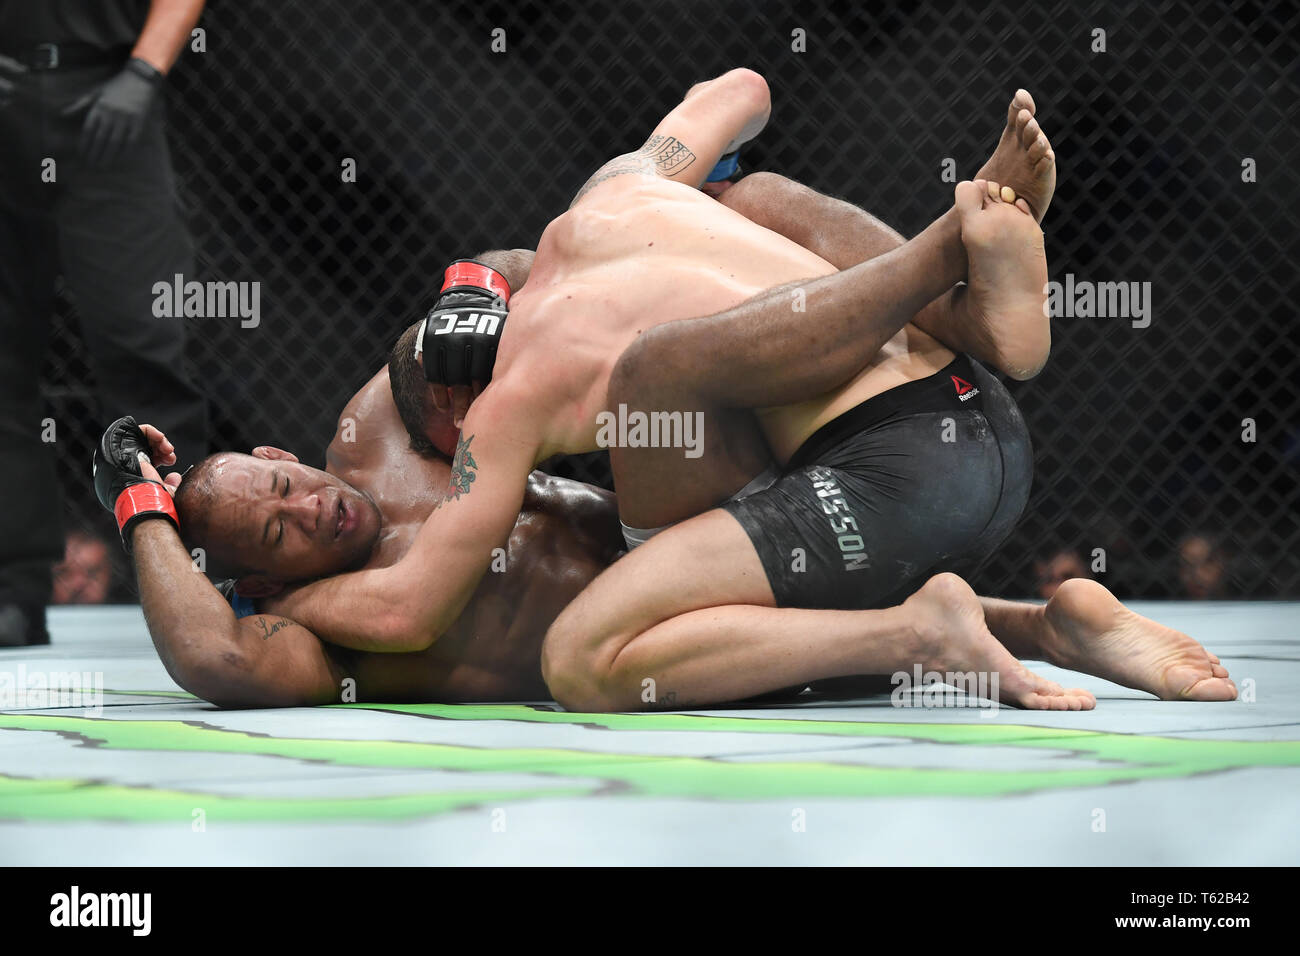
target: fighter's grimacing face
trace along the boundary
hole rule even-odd
[[[216,462],[213,477],[216,493],[208,523],[214,540],[208,545],[225,560],[242,567],[250,567],[279,582],[302,581],[337,573],[361,565],[372,551],[380,530],[381,515],[371,498],[337,477],[295,461],[229,454]]]

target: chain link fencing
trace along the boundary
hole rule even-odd
[[[381,366],[395,336],[429,307],[446,261],[490,248],[530,246],[593,170],[611,156],[635,147],[691,84],[742,64],[763,72],[773,89],[773,122],[742,157],[745,169],[771,169],[861,205],[909,236],[951,204],[952,172],[967,178],[994,146],[1013,90],[1030,88],[1059,158],[1059,188],[1045,224],[1050,271],[1077,314],[1054,318],[1052,362],[1036,380],[1011,386],[1035,438],[1034,496],[1014,536],[972,581],[983,593],[1032,595],[1060,565],[1094,575],[1125,597],[1300,595],[1300,387],[1296,306],[1300,20],[1296,5],[1152,3],[1137,7],[1067,2],[950,11],[947,4],[515,3],[288,1],[210,5],[202,20],[207,51],[185,55],[169,81],[169,133],[203,279],[260,281],[262,323],[251,330],[230,319],[187,320],[194,372],[212,401],[213,449],[278,443],[318,466],[345,400]],[[69,508],[100,522],[87,479],[92,442],[118,409],[99,409],[78,339],[75,304],[62,299],[47,370],[48,398],[69,439],[60,442]],[[1136,283],[1147,314],[1081,317],[1076,294],[1090,283]],[[608,486],[608,458],[594,454],[555,462],[556,472]],[[356,183],[342,182],[341,162],[356,160]]]

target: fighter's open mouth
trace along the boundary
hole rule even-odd
[[[337,540],[341,534],[343,529],[343,525],[346,518],[346,511],[341,497],[337,504],[337,509],[335,539]]]

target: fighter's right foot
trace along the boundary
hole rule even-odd
[[[981,344],[979,357],[1017,380],[1029,379],[1045,365],[1050,351],[1050,323],[1046,309],[1047,269],[1042,232],[1011,189],[993,181],[960,182],[955,189],[955,206],[960,218],[963,244],[968,254],[968,284],[954,300],[954,308],[964,310],[963,321]]]
[[[919,635],[925,670],[947,673],[997,674],[1000,702],[1028,709],[1063,710],[1089,710],[1095,707],[1095,696],[1084,690],[1065,690],[1055,683],[1035,675],[1021,664],[988,630],[980,601],[965,581],[955,574],[943,573],[933,577],[904,603],[903,608],[910,613],[913,627]]]
[[[1017,205],[1041,223],[1052,198],[1056,182],[1055,155],[1050,143],[1035,118],[1036,106],[1029,93],[1022,89],[1017,91],[1008,108],[1007,122],[994,153],[974,177],[1009,185],[1018,195]]]
[[[1057,665],[1099,676],[1120,684],[1148,692],[1164,700],[1228,701],[1236,699],[1237,689],[1220,660],[1190,636],[1141,616],[1123,605],[1105,586],[1093,580],[1075,578],[1063,582],[1045,608],[1045,618],[1051,630],[1044,646],[1048,659]]]

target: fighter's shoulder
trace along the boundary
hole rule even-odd
[[[335,434],[327,452],[330,458],[351,459],[366,449],[375,449],[375,439],[381,440],[389,435],[405,446],[407,435],[392,397],[388,369],[386,364],[352,396],[343,408],[337,421]]]

